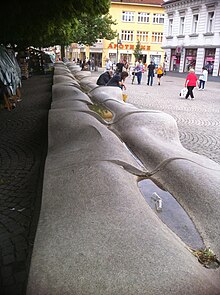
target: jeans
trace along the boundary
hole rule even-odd
[[[153,74],[149,74],[148,76],[148,80],[147,85],[151,85],[151,87],[153,83],[153,79],[154,75]]]
[[[138,84],[141,84],[142,76],[142,72],[137,72],[136,77],[137,75],[137,80]]]
[[[204,89],[205,83],[205,81],[201,80],[198,81],[200,82],[199,87],[200,89]]]

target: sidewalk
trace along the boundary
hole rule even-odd
[[[183,73],[168,71],[166,74],[166,76],[177,77],[184,78],[186,77],[188,73]],[[215,77],[213,76],[208,76],[208,81],[219,82],[220,82],[220,76]],[[97,73],[97,76],[106,70],[104,69],[106,68],[98,68],[98,71],[94,72],[92,72],[92,76],[93,75],[95,76]],[[146,70],[145,74],[147,72]]]
[[[23,80],[22,95],[23,100],[19,103],[15,109],[10,112],[6,110],[0,111],[0,159],[1,163],[0,168],[0,295],[20,295],[25,293],[30,260],[38,219],[40,208],[44,165],[47,149],[48,111],[50,107],[51,99],[51,87],[52,81],[51,76],[43,75],[41,76],[34,76],[27,80]]]
[[[177,77],[184,78],[186,77],[188,73],[184,73],[174,72],[169,71],[168,73],[167,71],[167,76]],[[216,82],[220,82],[220,76],[210,76],[209,74],[208,79],[208,81]],[[198,73],[197,76],[198,78]]]

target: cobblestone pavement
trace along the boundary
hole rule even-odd
[[[203,91],[199,91],[198,89],[194,89],[195,100],[181,99],[179,95],[180,90],[184,87],[185,77],[165,76],[161,80],[161,86],[157,85],[157,78],[155,77],[153,86],[146,86],[146,72],[143,77],[142,85],[131,84],[131,78],[129,77],[126,82],[129,102],[141,108],[160,110],[173,116],[177,123],[179,131],[180,141],[184,147],[193,152],[206,156],[220,164],[220,134],[219,130],[220,120],[220,80],[215,82],[211,81],[207,81],[207,88]]]
[[[25,294],[30,259],[40,207],[44,164],[47,150],[47,125],[48,111],[51,101],[51,85],[52,81],[51,76],[34,76],[27,80],[23,81],[22,95],[23,101],[18,103],[16,108],[10,112],[3,110],[0,111],[0,295],[18,295]]]
[[[198,89],[194,89],[195,100],[181,99],[179,94],[184,85],[186,74],[176,73],[176,77],[174,73],[169,73],[161,78],[161,86],[157,85],[157,79],[155,76],[153,86],[147,86],[147,74],[144,72],[141,86],[137,84],[136,80],[134,84],[131,84],[132,77],[130,75],[126,80],[128,98],[127,102],[131,103],[140,108],[159,110],[169,114],[174,117],[178,125],[180,141],[185,148],[191,151],[205,156],[220,164],[220,134],[219,130],[220,120],[220,77],[210,77],[208,82],[204,91],[198,91]],[[92,76],[96,77],[100,76],[100,72],[92,72]]]
[[[48,112],[51,101],[51,87],[52,81],[51,76],[35,76],[23,82],[22,96],[23,100],[13,111],[9,112],[5,110],[0,111],[0,295],[21,295],[25,294],[30,260],[37,223],[40,209],[42,190],[43,172],[47,148]],[[179,128],[181,143],[191,151],[207,156],[220,164],[220,137],[219,133],[220,113],[220,82],[208,82],[206,90],[201,92],[195,89],[195,101],[179,99],[178,94],[184,83],[184,79],[180,77],[166,76],[162,78],[161,87],[155,84],[151,87],[146,85],[146,74],[144,74],[143,85],[131,84],[131,76],[127,80],[128,102],[136,105],[141,108],[154,109],[160,110],[170,114],[176,119]],[[93,72],[92,76],[97,78],[100,72]]]

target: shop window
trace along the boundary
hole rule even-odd
[[[197,33],[198,28],[198,24],[199,14],[195,14],[193,15],[192,28],[192,33],[195,34]]]
[[[137,35],[136,36],[138,41],[143,42],[148,42],[148,32],[138,31],[137,30]]]
[[[212,31],[213,33],[213,29],[214,15],[214,11],[210,11],[212,12],[208,12],[208,17],[207,28],[207,32],[211,33]]]
[[[133,42],[134,40],[134,32],[129,30],[122,30],[121,33],[121,40],[124,41],[128,41]]]
[[[212,75],[213,73],[214,66],[215,56],[215,49],[211,48],[213,49],[206,49],[205,52],[205,56],[204,65],[207,69],[209,74]]]
[[[125,22],[134,22],[134,12],[127,11],[123,11],[122,14],[122,21]]]
[[[153,14],[153,24],[164,24],[164,14]]]
[[[184,34],[185,21],[185,17],[183,16],[181,17],[180,18],[180,23],[179,30],[179,34],[182,35]]]
[[[150,21],[150,13],[140,12],[138,12],[138,23],[149,23]]]
[[[152,32],[152,43],[162,43],[163,35],[163,33],[157,32]]]
[[[196,63],[197,49],[187,49],[186,52],[185,61],[185,65],[184,70],[185,72],[189,71],[190,68],[194,68],[195,70]]]

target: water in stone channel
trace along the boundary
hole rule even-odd
[[[205,247],[203,241],[201,237],[196,229],[194,224],[188,215],[185,211],[172,195],[168,192],[158,187],[154,182],[149,179],[146,179],[139,181],[138,186],[145,199],[148,204],[161,220],[163,222],[178,236],[182,239],[182,241],[186,244],[191,248],[196,249],[204,249]]]

